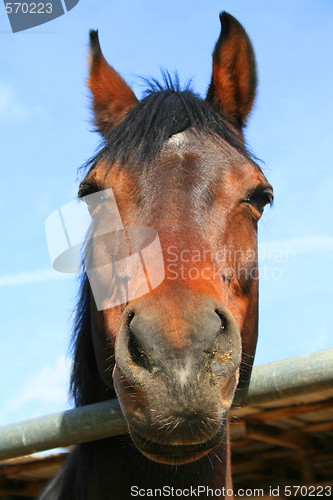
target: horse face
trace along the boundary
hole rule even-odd
[[[222,14],[223,30],[214,52],[212,82],[207,95],[208,104],[224,114],[233,140],[214,139],[214,134],[196,133],[193,127],[171,135],[158,153],[148,164],[131,167],[131,158],[127,164],[108,163],[105,158],[97,162],[81,184],[94,191],[112,188],[124,226],[144,226],[154,228],[158,234],[165,263],[165,278],[162,284],[148,294],[130,301],[122,306],[93,313],[94,346],[102,378],[110,385],[110,370],[113,366],[112,379],[133,440],[141,452],[153,460],[168,463],[184,463],[197,460],[223,441],[229,411],[239,382],[247,385],[256,342],[257,316],[257,270],[256,227],[264,206],[271,200],[272,190],[258,166],[238,147],[241,130],[253,101],[255,82],[253,51],[247,35],[237,21],[228,15]],[[96,124],[108,141],[114,129],[129,120],[128,112],[137,106],[136,98],[127,85],[105,61],[100,51],[96,34],[92,34],[91,72],[89,84],[93,94]],[[107,239],[92,250],[92,260],[109,252]],[[110,361],[103,346],[109,341],[113,345],[115,360]],[[107,278],[100,272],[99,279],[102,287],[108,288]],[[91,209],[97,225],[101,207]]]

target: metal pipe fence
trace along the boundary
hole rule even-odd
[[[12,458],[36,452],[80,443],[127,433],[127,426],[117,400],[111,400],[103,402],[0,427],[0,460]],[[243,406],[255,405],[280,400],[297,395],[304,395],[333,388],[333,349],[327,350],[287,359],[254,367],[248,393]]]

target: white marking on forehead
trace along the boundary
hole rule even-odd
[[[186,144],[187,140],[187,135],[184,131],[173,135],[168,139],[167,144],[172,146],[179,147],[180,147]]]

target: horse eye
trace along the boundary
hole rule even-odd
[[[274,200],[274,197],[273,192],[271,188],[266,188],[264,189],[257,189],[248,196],[244,201],[249,204],[253,206],[261,213],[264,211],[265,206],[269,204],[272,205]]]
[[[98,186],[92,183],[83,181],[80,185],[79,187],[78,196],[79,199],[83,199],[85,197],[95,193],[99,191],[99,190]],[[82,200],[85,201],[87,200]]]
[[[108,199],[107,191],[98,189],[97,185],[81,183],[78,195],[80,200],[84,201],[88,207],[90,214],[101,204]]]

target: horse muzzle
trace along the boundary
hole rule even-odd
[[[237,384],[241,357],[241,339],[239,330],[232,315],[225,307],[208,297],[201,298],[191,302],[191,309],[180,306],[174,309],[172,317],[167,318],[163,309],[149,307],[150,296],[140,300],[125,310],[117,336],[115,352],[116,362],[113,375],[114,383],[122,410],[129,426],[130,433],[136,446],[143,454],[156,461],[171,464],[180,464],[197,460],[221,443],[225,433],[228,411],[231,406]]]

